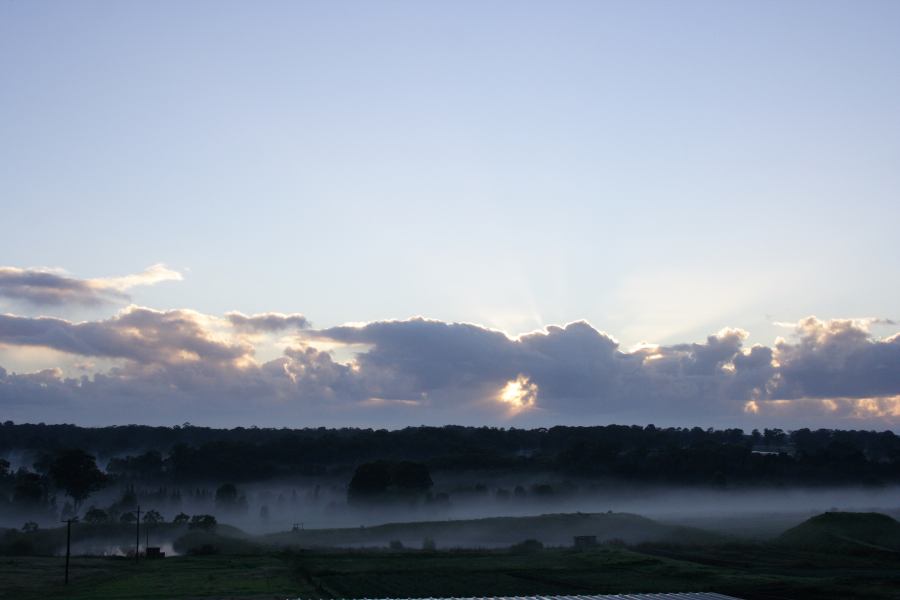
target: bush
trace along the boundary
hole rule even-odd
[[[196,515],[192,516],[188,525],[188,529],[200,529],[208,531],[214,529],[217,523],[216,518],[211,515],[205,514],[203,515]]]
[[[211,544],[204,544],[198,547],[188,549],[188,554],[197,556],[206,555],[213,555],[219,553],[219,549],[215,546]]]
[[[535,539],[528,539],[511,546],[510,551],[517,554],[527,554],[539,552],[544,549],[543,543]]]
[[[109,522],[109,516],[106,510],[91,506],[86,512],[84,516],[84,522],[91,524],[97,524]]]

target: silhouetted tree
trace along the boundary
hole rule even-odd
[[[391,484],[402,491],[415,492],[425,492],[433,486],[433,482],[428,469],[424,464],[407,461],[402,461],[393,466],[392,472]]]
[[[152,509],[147,511],[144,515],[142,519],[143,523],[152,524],[160,523],[164,521],[163,516],[157,511]]]
[[[84,516],[84,522],[91,524],[98,524],[107,523],[109,520],[109,515],[105,510],[91,506],[86,512]]]
[[[229,510],[236,507],[238,500],[238,491],[235,485],[231,483],[224,483],[215,491],[215,499],[216,507],[220,509]]]
[[[156,450],[150,450],[140,455],[115,458],[111,459],[108,464],[107,469],[108,473],[124,478],[146,480],[154,480],[162,477],[164,464],[162,456],[160,452]]]
[[[402,498],[407,498],[425,493],[432,487],[433,483],[426,465],[407,461],[396,462],[382,461],[368,462],[357,467],[348,487],[348,498],[351,502],[381,499]]]
[[[239,483],[277,477],[315,477],[350,469],[376,455],[390,462],[409,461],[449,473],[504,472],[530,482],[548,470],[581,478],[667,484],[708,485],[716,481],[727,487],[740,485],[900,483],[900,436],[891,431],[795,430],[766,429],[751,433],[737,429],[669,428],[614,425],[582,427],[564,426],[526,430],[485,427],[412,427],[395,430],[309,428],[296,430],[276,429],[130,426],[86,429],[68,425],[3,424],[0,455],[19,453],[39,456],[34,468],[39,478],[47,474],[55,456],[47,449],[81,447],[94,449],[98,454],[122,457],[110,461],[111,476],[126,480],[163,480],[175,483],[216,480]],[[18,476],[0,477],[0,511],[4,494],[11,495]],[[299,502],[293,492],[285,494],[285,502]],[[395,497],[388,482],[381,493]],[[127,455],[132,448],[146,448],[132,457]],[[517,500],[526,490],[512,490]],[[207,501],[205,494],[194,500]]]
[[[349,484],[348,491],[348,498],[352,500],[365,499],[374,497],[384,494],[387,490],[391,483],[390,465],[385,461],[375,462],[362,464],[357,467]]]
[[[215,517],[211,515],[205,514],[203,515],[196,515],[192,516],[188,525],[189,529],[197,529],[210,530],[216,527],[217,521]]]
[[[94,457],[79,449],[73,449],[61,453],[50,465],[49,474],[55,484],[64,490],[73,500],[76,508],[93,492],[102,488],[107,478],[97,467]]]
[[[35,508],[40,507],[46,504],[47,494],[47,487],[44,480],[39,474],[28,471],[24,469],[19,469],[15,476],[13,491],[13,503],[23,508]]]

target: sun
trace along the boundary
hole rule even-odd
[[[538,390],[537,384],[531,382],[527,376],[519,374],[515,380],[509,380],[500,391],[498,398],[501,402],[507,404],[509,409],[515,413],[532,408],[536,405]]]

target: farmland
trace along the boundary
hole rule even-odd
[[[62,586],[64,559],[39,557],[0,557],[0,599],[37,600],[53,596],[70,600],[200,598],[283,598],[289,596],[314,597],[313,589],[296,576],[291,564],[280,558],[269,556],[220,556],[210,557],[174,557],[169,559],[136,563],[132,560],[118,557],[78,557],[72,560],[71,584]]]
[[[750,600],[867,598],[874,599],[900,598],[900,556],[877,552],[861,556],[834,556],[827,552],[759,545],[677,547],[668,545],[631,548],[602,547],[585,551],[550,549],[519,553],[507,550],[405,551],[378,550],[263,551],[250,555],[181,556],[144,562],[112,557],[78,557],[72,560],[72,584],[62,586],[63,559],[43,557],[5,557],[0,560],[0,599],[32,600],[57,597],[75,600],[194,598],[240,598],[244,599],[475,596],[611,593],[664,591],[718,591]]]
[[[632,514],[554,515],[517,519],[484,519],[452,523],[402,523],[348,530],[303,530],[271,535],[251,535],[224,524],[208,530],[184,530],[169,524],[155,535],[173,535],[172,546],[180,555],[158,560],[79,554],[72,558],[69,586],[63,586],[63,558],[45,550],[59,543],[62,529],[3,533],[5,555],[0,557],[0,600],[43,600],[49,597],[82,600],[200,598],[285,599],[548,595],[694,591],[715,591],[750,600],[900,599],[900,546],[895,535],[900,526],[891,516],[874,513],[826,513],[810,519],[774,537],[756,541],[689,528],[674,527]],[[433,544],[430,535],[447,536],[451,529],[481,531],[482,539],[497,544],[509,538],[521,541],[501,547],[449,547]],[[128,527],[91,525],[77,529],[79,537],[124,541]],[[591,533],[600,543],[579,548],[551,541],[568,529]],[[402,540],[420,540],[416,546]],[[31,552],[15,552],[30,546]]]

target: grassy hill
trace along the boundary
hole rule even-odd
[[[439,547],[495,547],[508,546],[526,539],[536,539],[549,546],[570,546],[575,535],[595,535],[599,543],[616,539],[631,544],[646,542],[713,543],[722,541],[724,537],[699,529],[668,525],[637,515],[625,513],[573,513],[520,517],[500,517],[465,520],[393,523],[370,527],[306,530],[273,534],[262,537],[263,543],[284,546],[329,547],[385,546],[394,539],[409,547],[421,547],[424,538],[432,539]]]
[[[808,547],[863,551],[867,550],[900,551],[900,522],[887,515],[878,513],[827,512],[812,518],[784,532],[778,539],[781,544]]]
[[[497,517],[480,519],[393,523],[367,527],[300,530],[253,536],[227,524],[218,524],[214,531],[190,530],[184,525],[160,524],[152,526],[150,538],[154,545],[172,544],[177,553],[196,553],[253,554],[274,548],[360,548],[387,547],[391,542],[400,541],[405,548],[421,548],[426,538],[441,548],[506,548],[527,539],[539,540],[546,546],[567,547],[573,545],[573,536],[594,535],[599,543],[618,541],[628,544],[644,543],[713,544],[729,541],[733,538],[695,528],[667,524],[630,513],[569,513],[522,517]],[[135,546],[135,526],[116,523],[94,525],[79,523],[72,526],[73,553],[93,555],[129,554]],[[29,533],[9,529],[0,535],[0,555],[52,555],[62,553],[65,547],[65,526]],[[144,545],[146,529],[142,527],[141,544]]]

